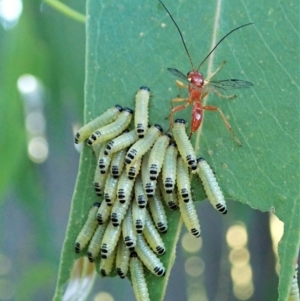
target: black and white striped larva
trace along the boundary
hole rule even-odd
[[[137,242],[135,250],[141,260],[148,269],[150,271],[154,274],[158,276],[163,276],[165,273],[165,269],[163,265],[159,259],[149,246],[146,241],[143,235],[144,234],[138,234],[137,237]]]
[[[100,203],[94,203],[93,207],[90,210],[86,221],[77,238],[75,244],[75,252],[78,253],[88,244],[92,237],[97,227],[98,223],[96,217],[97,212],[100,205]]]
[[[106,276],[110,275],[115,265],[115,261],[117,252],[117,248],[115,248],[110,255],[111,256],[105,257],[107,258],[102,258],[100,262],[100,266],[99,268],[101,275],[105,277]]]
[[[176,143],[173,140],[169,145],[166,151],[165,158],[163,163],[162,172],[162,178],[164,185],[164,189],[166,193],[171,194],[174,189],[176,182],[177,162],[178,151]]]
[[[136,179],[134,186],[135,196],[135,198],[137,202],[139,207],[141,208],[145,208],[148,202],[148,198],[145,192],[144,191],[143,187],[142,178],[140,174],[139,174]]]
[[[110,165],[111,160],[111,156],[105,156],[104,153],[107,143],[104,143],[103,146],[100,151],[98,159],[98,166],[100,170],[100,173],[104,174],[107,173]]]
[[[172,192],[173,193],[166,193],[164,185],[161,174],[160,174],[157,181],[159,185],[160,190],[162,194],[162,197],[168,207],[172,210],[177,210],[178,208],[178,200],[175,188]]]
[[[145,225],[143,233],[144,236],[149,245],[156,254],[161,255],[165,253],[165,246],[156,228],[148,211],[146,209],[145,211]]]
[[[119,226],[124,218],[125,215],[131,202],[132,196],[132,192],[127,199],[126,197],[126,201],[125,203],[121,203],[117,201],[116,201],[112,207],[111,218],[112,224],[117,227],[118,226]]]
[[[88,138],[87,143],[87,144],[91,146],[95,144],[101,143],[112,139],[119,135],[127,128],[130,123],[132,118],[133,112],[130,108],[125,108],[119,115],[116,120],[109,124],[105,126],[100,128],[96,131]]]
[[[122,231],[123,239],[127,248],[131,251],[135,249],[136,243],[136,238],[137,236],[135,228],[134,229],[133,224],[132,215],[131,204],[127,211],[122,224]]]
[[[154,181],[158,179],[157,178],[162,168],[163,162],[164,162],[165,154],[171,138],[171,135],[167,134],[163,134],[165,135],[160,136],[155,142],[150,152],[148,164],[150,181]]]
[[[129,267],[130,251],[126,246],[125,243],[122,238],[120,238],[118,244],[117,248],[116,263],[116,269],[117,273],[122,279],[126,277],[128,270]]]
[[[103,238],[108,222],[108,221],[103,224],[98,226],[89,244],[87,252],[87,255],[90,262],[94,262],[99,254],[100,254],[102,238]]]
[[[113,205],[116,199],[116,195],[118,182],[118,179],[113,176],[112,174],[108,174],[108,176],[105,184],[104,193],[104,198],[108,206],[109,206]]]
[[[181,196],[184,202],[187,202],[192,201],[191,190],[191,186],[189,172],[188,167],[181,156],[179,156],[177,160],[177,186],[179,195]]]
[[[121,227],[116,227],[113,225],[111,220],[110,220],[105,231],[102,241],[101,248],[101,256],[102,258],[106,258],[110,256],[115,248],[119,239],[121,232]]]
[[[149,171],[149,159],[151,151],[149,151],[144,155],[142,163],[142,171],[141,171],[143,187],[145,194],[146,192],[147,197],[153,197],[156,187],[156,181],[152,181],[150,180]]]
[[[140,158],[133,163],[128,165],[127,163],[126,168],[126,172],[127,176],[130,180],[134,180],[140,171],[141,166],[142,158]]]
[[[296,264],[295,271],[295,272],[292,279],[291,283],[291,287],[289,296],[288,301],[299,301],[300,299],[299,294],[298,277],[298,264]]]
[[[196,155],[185,129],[186,127],[186,123],[184,119],[176,119],[174,125],[172,129],[172,132],[178,148],[180,154],[186,163],[191,169],[192,173],[196,173],[197,167]]]
[[[107,221],[107,219],[108,221],[111,213],[112,207],[113,206],[109,206],[106,202],[103,201],[100,206],[97,212],[97,219],[99,224],[101,225]]]
[[[121,174],[124,168],[125,164],[125,156],[127,152],[127,149],[122,149],[122,150],[113,154],[110,167],[110,171],[114,178],[118,178]]]
[[[153,125],[155,126],[152,126],[148,129],[144,138],[140,139],[133,144],[128,151],[125,158],[125,163],[127,164],[131,164],[133,163],[140,158],[149,150],[156,140],[161,134],[163,130],[161,126],[157,124]]]
[[[121,106],[117,105],[109,109],[102,114],[85,125],[76,133],[75,138],[75,143],[77,144],[84,141],[86,139],[94,132],[98,129],[114,121],[118,116],[121,112],[123,110]]]
[[[135,102],[135,114],[134,118],[135,122],[135,129],[139,138],[143,138],[147,130],[148,126],[148,111],[150,94],[150,90],[148,87],[142,86],[138,91],[136,95]]]
[[[214,207],[216,209],[223,214],[227,214],[227,206],[222,192],[219,186],[213,171],[209,165],[203,158],[198,158],[197,161],[198,168],[197,171],[200,178],[204,187],[204,189],[208,198],[210,202]]]
[[[165,210],[161,199],[162,198],[160,192],[159,188],[157,188],[153,197],[149,198],[148,202],[150,211],[154,222],[158,230],[162,233],[166,233],[167,231],[168,226],[167,221]]]
[[[103,174],[100,171],[99,167],[97,165],[96,167],[94,177],[94,183],[93,181],[95,191],[98,196],[102,196],[107,178],[108,174],[107,173]]]
[[[123,204],[126,202],[129,202],[130,197],[133,187],[134,183],[135,182],[128,178],[128,177],[125,171],[123,171],[121,176],[118,182],[117,189],[117,198],[120,203]]]
[[[183,222],[190,233],[196,237],[200,237],[201,233],[199,220],[197,214],[194,204],[192,200],[186,203],[179,194],[178,199],[179,197],[179,207],[181,215]]]
[[[142,263],[138,257],[136,252],[132,252],[130,255],[130,272],[132,284],[136,300],[139,301],[150,301],[150,299],[147,285],[145,277]]]
[[[138,233],[142,233],[144,229],[145,224],[145,220],[146,208],[140,208],[138,205],[138,196],[135,195],[135,200],[132,204],[132,214],[133,224],[137,232]]]
[[[105,155],[109,155],[117,152],[123,149],[128,147],[138,140],[138,137],[136,133],[135,129],[131,131],[125,129],[124,133],[110,141],[108,143],[104,152]]]

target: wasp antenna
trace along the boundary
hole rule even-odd
[[[220,44],[222,41],[232,33],[237,30],[243,27],[254,24],[255,23],[248,23],[246,24],[245,24],[235,28],[228,33],[220,40],[219,41],[208,54],[202,61],[199,65],[197,69],[198,72],[199,70],[202,65],[206,60],[212,53]]]
[[[180,29],[170,12],[161,0],[158,1],[163,5],[163,6],[165,10],[166,10],[169,15],[171,19],[175,25],[179,33],[183,43],[185,49],[191,64],[192,68],[193,71],[194,69],[191,57],[188,50],[182,34]]]

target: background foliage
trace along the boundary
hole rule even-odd
[[[85,30],[83,25],[67,18],[38,1],[30,0],[23,4],[23,12],[18,25],[9,31],[1,31],[2,46],[0,50],[1,67],[0,97],[2,138],[0,142],[2,171],[0,180],[3,253],[12,260],[12,268],[7,277],[15,284],[15,300],[38,300],[47,293],[50,299],[54,290],[61,247],[64,238],[71,197],[77,172],[78,157],[73,147],[72,123],[82,122],[84,82]],[[284,300],[299,242],[299,127],[299,23],[297,13],[300,4],[293,1],[246,2],[235,1],[202,3],[198,1],[182,1],[166,3],[182,30],[196,66],[211,48],[213,28],[217,25],[217,39],[236,26],[252,21],[255,25],[234,33],[217,50],[201,71],[207,75],[225,59],[227,64],[217,77],[221,79],[233,77],[252,81],[255,86],[250,90],[238,91],[238,98],[230,101],[220,100],[213,95],[207,101],[222,108],[243,144],[242,148],[237,148],[218,115],[207,112],[200,141],[200,152],[213,166],[226,197],[242,202],[262,211],[273,210],[279,218],[285,222],[285,233],[279,249],[282,267],[280,286],[280,300]],[[163,120],[169,109],[169,99],[177,94],[174,78],[166,71],[166,67],[174,67],[186,73],[190,67],[178,34],[166,13],[156,1],[100,1],[89,0],[88,4],[88,20],[86,58],[87,62],[85,91],[86,103],[84,117],[87,121],[115,103],[132,107],[135,93],[141,84],[149,86],[153,94],[151,106],[151,120],[167,127],[167,122]],[[231,200],[227,217],[221,217],[203,202],[198,206],[204,244],[202,254],[206,267],[206,290],[211,301],[216,297],[215,278],[219,271],[224,248],[225,230],[236,219],[243,221],[248,228],[255,289],[252,300],[276,300],[276,277],[266,214],[262,214]],[[43,80],[47,93],[45,108],[50,158],[42,165],[35,165],[27,158],[23,106],[16,87],[17,78],[24,73],[31,73]],[[85,161],[77,187],[78,193],[73,200],[72,229],[68,234],[63,255],[66,266],[62,268],[61,285],[65,282],[74,254],[70,252],[76,235],[94,196],[90,195],[82,201],[81,196],[88,190],[94,162],[86,148],[82,157]],[[183,255],[179,252],[170,280],[165,300],[185,299],[184,278],[182,263]],[[199,181],[194,181],[196,200],[205,199]],[[113,279],[99,282],[98,287],[104,286],[108,289],[121,281]],[[84,14],[84,3],[65,1],[70,6]],[[116,300],[130,289],[128,282],[121,282],[124,288],[115,293]],[[219,7],[221,15],[215,25],[216,13]],[[229,291],[227,300],[234,300]],[[189,117],[188,112],[179,116]],[[267,299],[264,291],[270,292]]]

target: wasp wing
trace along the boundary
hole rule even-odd
[[[186,82],[189,82],[186,75],[185,75],[180,71],[174,68],[167,68],[168,72],[169,71],[175,76]]]
[[[247,81],[236,79],[225,79],[227,80],[210,81],[206,83],[205,82],[205,86],[210,87],[213,89],[222,90],[241,89],[252,87],[253,85],[252,83]]]

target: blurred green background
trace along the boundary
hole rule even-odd
[[[79,154],[73,143],[73,128],[83,120],[83,104],[85,63],[85,25],[66,17],[40,1],[1,0],[0,57],[0,99],[1,159],[0,187],[1,201],[0,220],[1,230],[0,265],[0,300],[50,300],[54,294],[61,250],[67,225],[72,195],[77,173]],[[165,300],[231,300],[260,300],[269,301],[276,300],[278,279],[276,272],[276,255],[273,248],[280,236],[279,230],[274,230],[278,223],[266,213],[255,211],[239,203],[228,202],[229,212],[222,220],[218,213],[206,202],[202,202],[197,208],[203,231],[206,235],[204,241],[199,245],[194,241],[188,243],[185,229],[177,249],[177,257],[167,290]],[[124,293],[127,301],[134,298],[129,280],[110,279],[98,280],[89,300],[101,301],[124,300]],[[63,2],[84,15],[85,9],[84,1],[69,0]],[[231,236],[241,239],[235,243]],[[272,228],[278,236],[271,236]],[[99,294],[107,291],[109,295]],[[5,2],[9,9],[5,8]]]

